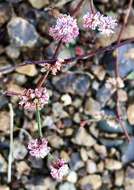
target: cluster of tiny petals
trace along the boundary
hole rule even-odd
[[[64,15],[60,15],[58,18],[55,26],[50,27],[49,32],[49,33],[54,39],[58,41],[62,40],[62,42],[69,43],[79,35],[79,29],[77,25],[76,19],[75,19],[69,15],[63,14]]]
[[[114,30],[117,25],[117,20],[113,18],[110,16],[105,16],[100,13],[101,12],[98,12],[94,13],[86,13],[88,14],[84,15],[83,20],[83,24],[84,28],[88,28],[93,30],[98,29],[98,31],[102,34],[108,35],[108,36],[113,33],[114,33]]]
[[[42,109],[44,105],[48,103],[49,97],[48,93],[46,89],[47,88],[44,88],[40,87],[42,88],[30,89],[25,89],[23,93],[20,97],[20,100],[19,105],[25,109],[26,110],[31,111],[35,111],[37,109],[37,104],[38,106],[38,108],[41,109]]]
[[[63,159],[57,159],[56,161],[52,162],[52,165],[51,163],[50,168],[51,172],[50,173],[52,177],[58,181],[61,181],[65,175],[66,176],[68,174],[69,168],[68,166]]]
[[[48,147],[48,141],[44,138],[40,138],[42,139],[33,139],[29,142],[28,147],[30,155],[37,158],[42,158],[46,157],[49,153],[50,151],[50,147]]]
[[[51,70],[51,73],[54,75],[56,75],[58,71],[60,71],[62,66],[64,62],[64,59],[58,58],[56,62],[54,64],[50,64],[46,63],[44,67],[44,64],[40,66],[42,66],[46,69],[44,70]]]
[[[83,16],[83,27],[86,28],[94,30],[96,29],[100,22],[99,19],[101,15],[99,12],[94,13],[90,13],[88,12],[87,14]]]

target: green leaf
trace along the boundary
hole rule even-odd
[[[126,79],[131,80],[133,80],[134,78],[134,71],[129,74],[128,75],[126,78]]]

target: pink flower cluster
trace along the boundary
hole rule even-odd
[[[68,174],[69,168],[68,166],[63,159],[57,159],[56,161],[52,162],[52,165],[51,163],[50,168],[51,172],[50,173],[53,178],[59,181],[61,181],[62,180],[64,176]]]
[[[47,142],[46,138],[42,138],[38,139],[33,139],[29,142],[28,147],[30,155],[36,158],[43,158],[47,156],[50,152],[50,147],[48,145],[48,140]],[[50,173],[53,178],[59,181],[61,181],[62,180],[64,176],[68,174],[69,168],[67,164],[63,159],[57,159],[53,161],[51,161],[50,166]]]
[[[49,33],[54,39],[59,41],[62,40],[62,42],[69,43],[79,35],[79,29],[77,25],[76,19],[75,19],[69,15],[63,14],[65,15],[60,15],[57,20],[56,25],[50,28]]]
[[[103,15],[99,12],[94,13],[90,13],[88,12],[85,16],[84,14],[83,20],[83,24],[84,28],[88,28],[93,30],[98,29],[98,31],[102,34],[108,35],[108,36],[113,33],[114,33],[114,30],[117,25],[117,20],[112,18],[111,16],[105,16]]]
[[[52,74],[55,75],[56,75],[57,72],[61,70],[62,65],[64,61],[63,59],[59,58],[57,60],[53,65],[51,64],[46,63],[45,66],[45,70],[49,70],[50,69]],[[42,66],[44,67],[44,63]]]
[[[49,97],[48,93],[46,89],[47,88],[44,88],[40,87],[42,88],[30,89],[25,89],[22,95],[20,96],[20,100],[19,105],[25,109],[31,111],[35,111],[37,108],[37,104],[39,109],[43,108],[44,105],[48,103]]]
[[[50,147],[48,147],[48,141],[44,138],[40,139],[33,139],[29,142],[28,146],[29,152],[31,155],[32,156],[36,157],[37,158],[43,158],[47,156],[50,151]]]

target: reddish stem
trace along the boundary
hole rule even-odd
[[[90,9],[92,14],[96,13],[95,12],[93,0],[89,0]]]
[[[50,67],[46,74],[43,76],[41,76],[37,84],[37,88],[43,87],[42,86],[46,80],[51,70],[51,67]],[[56,58],[62,43],[62,38],[58,43],[54,54],[52,58],[53,59],[55,59]]]
[[[134,38],[129,38],[131,39],[127,39],[117,44],[111,45],[108,46],[103,48],[99,48],[96,50],[89,53],[87,53],[81,56],[72,57],[64,60],[65,64],[66,63],[79,60],[83,60],[88,59],[94,56],[99,53],[103,53],[107,51],[111,51],[117,48],[129,43],[134,42]],[[18,65],[12,66],[2,69],[0,69],[0,73],[2,74],[6,74],[10,72],[13,72],[16,68],[30,64],[41,65],[39,64],[44,64],[48,63],[49,64],[53,64],[55,63],[57,59],[52,59],[54,58],[46,60],[38,61],[30,61],[28,60],[23,63]]]
[[[80,0],[75,9],[71,11],[70,15],[76,17],[78,13],[78,12],[80,9],[84,1],[85,0]]]
[[[116,113],[117,119],[124,132],[126,137],[129,143],[131,139],[128,133],[128,132],[124,126],[124,123],[123,125],[121,117],[120,102],[118,90],[118,86],[117,88],[116,95]],[[130,12],[132,6],[133,0],[130,0],[128,6],[128,10],[124,19],[124,21],[119,33],[117,41],[117,45],[120,44],[122,34],[124,30],[127,23]],[[117,52],[117,56],[115,66],[115,74],[116,80],[119,76],[120,77],[119,71],[119,67],[118,54],[118,50]]]

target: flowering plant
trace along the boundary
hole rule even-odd
[[[23,109],[30,112],[35,113],[36,119],[38,126],[38,137],[30,140],[27,147],[30,155],[38,159],[42,158],[49,157],[51,153],[51,149],[47,139],[44,135],[42,131],[42,125],[41,118],[40,114],[42,110],[49,101],[49,93],[46,86],[46,81],[49,75],[57,75],[61,70],[62,66],[71,62],[83,59],[84,60],[89,58],[99,52],[104,52],[109,50],[114,49],[128,42],[121,42],[121,36],[123,29],[121,31],[116,45],[111,45],[105,48],[102,48],[93,52],[85,53],[79,48],[77,48],[78,56],[65,59],[61,59],[59,56],[59,51],[62,45],[66,45],[77,39],[79,35],[80,31],[78,26],[78,22],[74,15],[64,14],[60,14],[56,21],[56,25],[49,27],[49,35],[56,41],[57,45],[53,56],[51,59],[40,61],[26,61],[25,64],[36,64],[41,66],[46,72],[46,73],[40,76],[35,88],[27,88],[21,93],[14,92],[8,91],[3,92],[4,95],[11,96],[19,96],[19,101],[18,105]],[[87,30],[87,29],[99,32],[101,35],[105,35],[108,37],[114,33],[115,33],[118,24],[117,20],[113,17],[104,15],[98,11],[96,11],[94,7],[90,7],[91,9],[82,17],[83,28]],[[130,138],[128,133],[124,128],[121,123],[121,118],[119,112],[118,89],[123,88],[124,84],[121,79],[119,75],[118,68],[118,64],[116,61],[115,78],[109,78],[106,84],[106,88],[109,89],[113,86],[114,92],[117,92],[117,120],[120,124],[125,133],[126,138],[130,141]],[[67,175],[69,170],[68,164],[61,158],[55,158],[51,161],[50,168],[50,173],[53,178],[59,181],[63,180],[63,177]],[[78,11],[78,9],[82,3],[75,9]]]

